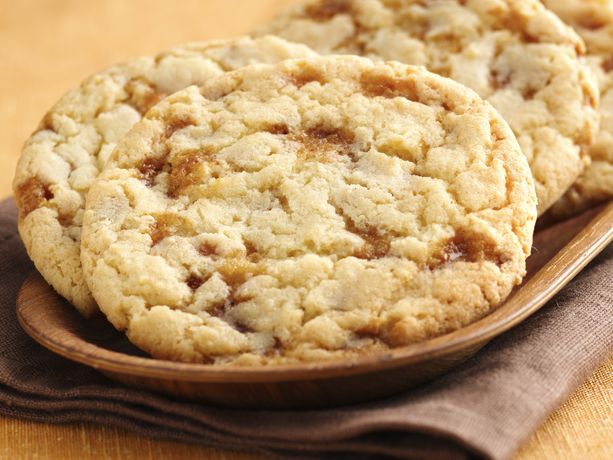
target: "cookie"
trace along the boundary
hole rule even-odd
[[[601,96],[600,103],[601,122],[600,129],[595,142],[588,151],[591,160],[591,164],[562,198],[552,206],[547,216],[558,219],[576,214],[613,197],[613,27],[613,3],[599,0],[547,0],[542,2],[574,28],[585,41],[589,55],[587,59],[594,72],[598,76]]]
[[[528,163],[510,129],[497,112],[468,88],[420,68],[397,63],[378,63],[356,56],[331,56],[246,67],[174,94],[156,105],[117,146],[110,162],[88,193],[81,252],[85,276],[101,311],[138,346],[158,358],[191,362],[250,365],[307,362],[372,353],[428,339],[462,327],[483,316],[500,304],[523,277],[536,217],[536,197]]]
[[[539,214],[543,213],[573,184],[588,162],[587,148],[593,141],[598,125],[598,91],[595,76],[579,59],[585,49],[583,43],[576,34],[536,0],[318,0],[292,9],[261,30],[307,44],[322,53],[347,53],[426,66],[430,70],[465,84],[491,103],[511,125],[528,160],[536,182]]]
[[[291,57],[305,57],[316,54],[303,45],[291,44],[273,36],[258,39],[245,38],[189,44],[152,57],[136,59],[91,76],[77,89],[70,91],[47,113],[37,130],[27,141],[18,164],[13,185],[19,212],[19,230],[29,255],[45,279],[83,314],[89,316],[98,310],[84,280],[79,258],[81,227],[86,194],[117,142],[143,115],[150,107],[166,95],[253,62],[276,62]]]
[[[543,4],[557,15],[566,23],[574,28],[585,42],[589,54],[604,55],[610,55],[613,45],[613,5],[610,0],[541,0]]]

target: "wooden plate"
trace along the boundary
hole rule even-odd
[[[528,276],[524,282],[501,307],[483,319],[455,332],[417,344],[396,349],[384,354],[363,357],[348,361],[334,361],[312,364],[255,368],[251,367],[228,367],[178,363],[150,358],[130,344],[122,333],[117,332],[102,318],[86,320],[52,290],[38,274],[31,275],[23,285],[17,300],[17,311],[19,322],[27,333],[45,347],[67,358],[95,368],[112,378],[129,385],[190,399],[226,406],[268,408],[314,408],[370,400],[396,393],[429,380],[448,371],[473,355],[491,339],[517,325],[540,308],[613,240],[613,202],[607,206],[537,233],[533,253],[528,262]]]

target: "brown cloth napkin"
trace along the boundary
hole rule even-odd
[[[150,436],[225,448],[255,451],[294,458],[370,458],[393,457],[415,459],[509,458],[539,425],[613,350],[613,246],[609,248],[567,288],[544,308],[517,328],[493,341],[465,365],[436,381],[400,395],[376,402],[326,410],[285,412],[223,409],[178,400],[121,386],[91,369],[64,359],[40,347],[21,330],[15,316],[16,295],[21,284],[33,268],[26,255],[16,231],[16,210],[12,200],[0,202],[0,322],[3,326],[0,342],[0,414],[49,423],[84,421],[110,424]]]

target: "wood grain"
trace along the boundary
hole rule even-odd
[[[97,2],[83,2],[76,0],[0,0],[0,165],[0,197],[9,196],[14,167],[23,142],[50,106],[66,91],[92,72],[135,55],[150,54],[174,44],[189,40],[225,37],[246,32],[254,25],[266,20],[281,8],[298,0],[184,0],[180,3],[157,0],[108,0]],[[76,459],[205,458],[237,460],[259,458],[233,452],[178,445],[122,432],[112,428],[87,425],[56,426],[0,418],[0,458],[23,459]],[[613,459],[613,446],[609,438],[613,429],[613,358],[601,368],[566,404],[556,411],[513,460],[552,459]]]
[[[195,460],[263,460],[266,456],[242,452],[227,451],[166,441],[156,441],[111,427],[80,423],[69,425],[51,425],[21,420],[0,418],[0,458],[16,460],[25,459],[97,460],[115,459],[128,460],[190,459]]]

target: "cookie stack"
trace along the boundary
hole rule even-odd
[[[524,276],[537,214],[566,215],[611,197],[613,186],[607,122],[599,132],[597,75],[605,95],[609,62],[603,49],[613,14],[603,2],[547,2],[569,21],[585,27],[591,55],[586,65],[583,40],[537,0],[321,0],[295,7],[249,37],[184,45],[152,57],[136,59],[94,75],[56,103],[24,146],[13,184],[20,213],[19,229],[30,256],[46,280],[88,318],[100,311],[136,345],[157,358],[218,365],[275,365],[354,357],[415,343],[456,330],[484,316],[501,304]],[[588,24],[579,11],[599,11],[598,24]]]

